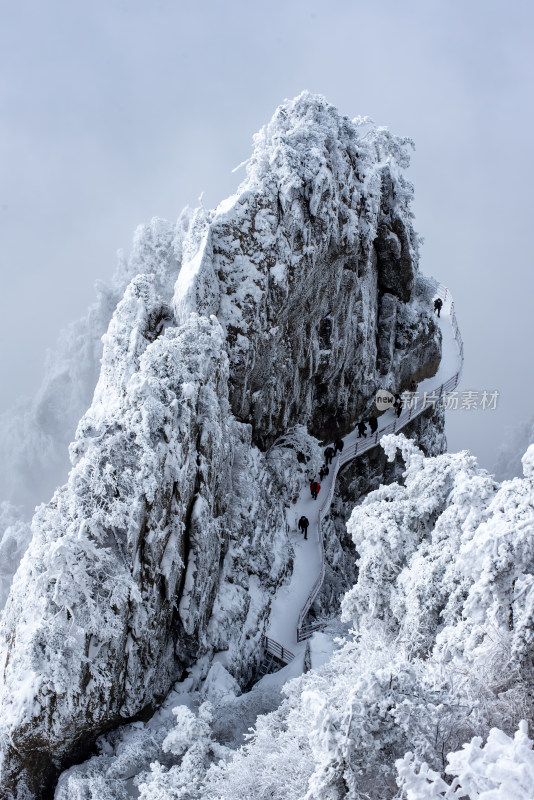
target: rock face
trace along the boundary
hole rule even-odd
[[[418,274],[417,238],[411,224],[411,187],[402,176],[407,143],[364,120],[349,121],[319,97],[304,94],[278,109],[270,124],[257,135],[246,179],[237,194],[210,213],[200,209],[175,228],[163,225],[156,241],[138,248],[137,275],[128,286],[105,335],[101,373],[91,407],[82,419],[70,451],[73,467],[67,483],[33,518],[33,540],[15,577],[0,627],[0,662],[3,677],[0,724],[2,798],[37,798],[50,796],[58,771],[86,755],[99,734],[125,721],[146,717],[191,664],[205,675],[214,654],[242,685],[252,674],[273,592],[291,570],[293,554],[287,536],[285,511],[305,479],[305,469],[319,466],[317,440],[346,430],[365,411],[378,387],[400,390],[412,379],[432,374],[440,359],[440,335],[431,315],[425,283]]]
[[[436,369],[440,354],[438,333],[425,308],[417,308],[413,294],[418,261],[417,237],[412,228],[409,207],[412,189],[399,170],[409,162],[404,147],[409,141],[397,139],[381,128],[367,133],[367,125],[340,116],[321,99],[302,96],[293,105],[279,107],[270,124],[256,136],[256,148],[248,166],[248,178],[238,194],[225,203],[196,230],[184,249],[192,250],[177,282],[175,304],[178,312],[193,308],[204,314],[216,314],[226,332],[230,366],[230,400],[235,417],[253,423],[254,441],[265,448],[288,426],[306,421],[313,435],[325,438],[353,421],[378,384],[396,388],[408,378],[426,368]],[[424,353],[417,351],[417,337]]]

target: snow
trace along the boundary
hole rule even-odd
[[[242,693],[238,684],[235,680],[219,661],[215,658],[206,678],[203,684],[201,695],[203,700],[207,700],[214,706],[224,701],[229,702]]]
[[[312,669],[318,669],[322,666],[330,661],[336,649],[335,644],[331,636],[319,631],[309,639],[310,659]]]
[[[297,496],[306,468],[316,473],[320,464],[317,443],[304,429],[315,427],[319,379],[328,388],[322,406],[353,420],[381,373],[375,349],[380,304],[373,266],[374,242],[381,237],[407,256],[389,283],[399,337],[404,337],[388,372],[388,384],[401,381],[400,358],[413,373],[438,355],[438,338],[427,308],[409,295],[417,270],[417,238],[411,223],[411,187],[396,167],[408,165],[406,142],[379,128],[363,143],[357,127],[323,100],[305,93],[283,107],[260,133],[240,191],[212,213],[202,208],[185,215],[175,228],[159,221],[139,237],[135,272],[105,334],[102,369],[91,408],[82,418],[71,451],[73,467],[68,482],[35,517],[33,541],[16,577],[0,631],[5,668],[4,705],[9,706],[30,652],[38,679],[33,707],[25,686],[19,686],[24,707],[5,714],[0,733],[10,755],[1,779],[14,785],[23,772],[35,787],[41,775],[26,773],[23,758],[37,747],[43,765],[69,763],[75,742],[92,740],[114,720],[132,718],[159,700],[190,664],[195,692],[203,680],[207,699],[195,714],[177,711],[173,734],[149,746],[184,758],[168,772],[182,793],[188,764],[197,783],[218,749],[210,738],[213,709],[225,708],[227,729],[233,708],[250,721],[248,700],[235,697],[235,684],[246,685],[256,672],[269,605],[274,593],[272,625],[287,626],[279,636],[295,635],[295,617],[322,570],[317,513],[334,488],[334,469],[315,503],[306,489],[292,510],[291,531],[287,536],[285,507]],[[260,683],[253,710],[276,701],[280,682],[309,666],[302,645],[288,668]],[[107,765],[110,781],[131,759],[146,769],[147,752],[138,753],[153,727],[131,727],[132,746],[117,745],[117,761]],[[328,739],[328,708],[320,698],[303,711],[318,729],[310,731],[310,751],[321,759],[323,734]],[[310,644],[310,662],[325,660],[331,645],[320,635]],[[315,321],[327,318],[334,332],[328,359]],[[307,542],[298,537],[292,525],[303,511],[312,521]],[[87,766],[92,791],[100,791],[108,777],[91,778],[100,768],[92,758]],[[150,788],[166,785],[166,763],[154,767]],[[389,676],[381,675],[368,695],[374,705]],[[309,315],[294,312],[304,301],[309,303]],[[358,443],[351,433],[343,457]],[[77,781],[72,770],[65,797]],[[185,742],[180,725],[192,735]],[[121,742],[120,731],[108,739]],[[386,233],[393,224],[400,234]]]
[[[401,435],[386,439],[390,453],[394,444],[410,455],[402,483],[379,487],[355,508],[348,527],[359,555],[357,583],[343,600],[343,613],[358,632],[341,643],[328,661],[283,686],[284,701],[276,711],[258,718],[252,738],[229,759],[211,767],[194,796],[206,800],[250,800],[264,795],[282,800],[322,800],[326,797],[401,797],[413,800],[531,800],[534,781],[534,752],[525,719],[532,720],[533,706],[531,694],[532,654],[534,518],[533,473],[498,486],[467,452],[424,458],[414,443]],[[160,800],[172,797],[172,779],[165,786]],[[534,454],[531,448],[524,462],[530,464]],[[328,645],[316,635],[320,648]],[[294,661],[277,675],[289,671]]]
[[[470,800],[532,800],[534,783],[534,763],[533,742],[529,739],[527,722],[523,719],[513,739],[497,728],[491,730],[486,744],[482,746],[482,737],[475,737],[458,752],[449,753],[447,757],[449,763],[444,772],[455,777],[452,785],[447,784],[436,771],[429,769],[426,763],[419,764],[410,752],[396,762],[399,777],[398,784],[407,800],[459,800],[464,797]]]
[[[523,473],[526,478],[534,478],[534,444],[528,447],[527,451],[521,460],[523,468]]]
[[[220,203],[216,208],[214,213],[215,217],[220,215],[224,215],[231,211],[240,198],[240,193],[236,193],[231,195]],[[240,166],[244,166],[247,162],[242,162],[242,164],[235,168],[233,171],[237,171]]]
[[[308,484],[302,488],[296,504],[285,511],[290,527],[290,537],[295,553],[294,567],[290,581],[278,589],[271,606],[267,636],[294,654],[302,655],[306,646],[305,642],[297,643],[297,629],[299,617],[321,572],[322,556],[322,544],[320,538],[319,514],[326,515],[332,496],[338,467],[357,444],[360,454],[376,445],[376,439],[368,433],[369,441],[362,441],[355,429],[343,439],[345,445],[342,454],[338,454],[330,467],[329,475],[324,477],[317,501],[312,499]],[[450,293],[444,303],[439,320],[442,337],[442,357],[438,370],[434,376],[421,382],[418,386],[420,402],[425,395],[429,396],[462,369],[462,361],[454,335],[451,314],[451,301]],[[390,408],[379,417],[378,440],[385,427],[397,420],[394,409]],[[304,540],[303,535],[297,530],[297,521],[303,515],[309,519],[308,540]],[[400,420],[397,431],[410,420]]]
[[[194,298],[191,297],[203,260],[204,253],[208,237],[208,230],[206,229],[194,255],[183,262],[176,284],[175,291],[175,307],[177,314],[178,321],[182,323],[186,320],[188,316],[195,308]]]

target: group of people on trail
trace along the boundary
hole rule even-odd
[[[333,459],[337,454],[342,452],[344,447],[344,442],[342,438],[338,437],[335,441],[333,447],[329,445],[325,448],[324,455],[325,460],[324,463],[319,471],[319,478],[322,480],[329,475],[329,465],[331,465]],[[311,488],[312,484],[310,484],[310,492]]]
[[[358,434],[358,438],[362,437],[366,438],[367,434],[366,429],[366,422],[362,419],[357,425]],[[368,421],[369,426],[371,435],[377,432],[378,426],[378,422],[376,417],[371,417]]]
[[[329,445],[325,448],[324,455],[324,463],[319,472],[319,477],[321,481],[329,474],[329,467],[332,463],[333,458],[339,453],[342,453],[344,446],[344,440],[339,436],[335,441],[333,447]],[[367,423],[363,420],[357,423],[358,438],[367,436],[366,424],[369,425],[371,435],[375,434],[378,429],[378,421],[376,417],[370,417]],[[308,538],[307,534],[309,525],[309,519],[303,514],[298,521],[298,530],[304,534],[304,540]],[[397,417],[400,417],[403,405],[401,396],[398,392],[394,396],[393,408]],[[313,478],[310,483],[310,492],[313,499],[316,500],[321,488],[321,484]],[[444,302],[439,297],[434,300],[434,311],[440,318],[440,313]],[[417,390],[417,383],[413,379],[410,384],[409,390],[412,394]]]
[[[342,438],[339,437],[335,440],[334,445],[334,457],[338,452],[342,453],[344,446],[344,442]]]
[[[319,471],[319,477],[322,482],[325,477],[329,475],[329,467],[332,463],[333,459],[338,453],[342,453],[344,446],[344,440],[339,436],[334,442],[333,447],[329,445],[325,448],[324,455],[324,463]],[[367,436],[366,425],[368,423],[370,430],[370,435],[374,435],[378,429],[378,421],[377,417],[370,417],[367,423],[363,420],[357,423],[358,438]],[[321,488],[319,481],[312,479],[309,485],[311,496],[316,501]],[[307,533],[309,522],[307,518],[303,514],[298,522],[298,529],[304,533],[304,539],[307,539]],[[395,393],[393,407],[398,418],[402,409],[402,402],[400,394]],[[410,391],[415,391],[418,385],[412,380],[410,387]]]
[[[331,465],[333,459],[337,454],[342,452],[344,447],[344,440],[339,436],[335,441],[333,447],[329,445],[325,448],[324,455],[324,463],[319,471],[319,477],[321,481],[327,476],[329,475],[329,465]],[[319,482],[313,479],[310,483],[310,492],[313,499],[317,499],[321,486]]]
[[[338,437],[334,443],[334,447],[330,446],[327,446],[324,452],[325,463],[324,466],[328,467],[328,465],[332,463],[332,459],[336,456],[338,452],[341,453],[344,447],[344,442],[342,438]]]

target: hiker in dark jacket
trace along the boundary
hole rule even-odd
[[[394,401],[393,406],[395,413],[397,417],[400,417],[402,410],[402,401],[400,396],[397,392],[394,396]]]
[[[378,421],[376,417],[371,417],[369,420],[369,425],[371,433],[372,434],[376,433],[376,432],[378,428]]]
[[[440,312],[443,305],[443,301],[439,297],[434,300],[434,312],[437,312],[437,316],[440,317]]]
[[[334,457],[338,452],[340,453],[343,451],[344,443],[343,439],[339,437],[335,440],[334,445]]]
[[[320,490],[320,484],[316,481],[312,481],[310,484],[310,489],[311,495],[314,500],[316,500],[319,492]]]
[[[332,463],[332,459],[334,455],[334,451],[332,447],[328,446],[325,450],[324,453],[325,459],[325,463],[327,466]]]
[[[304,533],[304,539],[307,539],[307,532],[309,524],[309,521],[306,516],[302,515],[298,522],[298,529]]]
[[[363,421],[358,422],[357,426],[358,434],[358,439],[362,436],[366,438],[366,426],[365,421],[361,420]]]
[[[321,481],[324,480],[325,475],[328,474],[325,472],[325,468],[326,470],[329,469],[325,466],[327,465],[323,465],[320,470],[319,473],[319,477]]]

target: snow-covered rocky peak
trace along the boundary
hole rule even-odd
[[[420,308],[413,291],[417,274],[418,240],[411,223],[412,188],[401,172],[409,162],[407,139],[400,139],[365,119],[350,121],[320,97],[306,93],[279,107],[271,122],[257,134],[245,181],[236,194],[210,214],[197,214],[184,245],[184,257],[174,296],[176,318],[183,320],[191,311],[216,315],[225,330],[231,367],[230,399],[235,416],[253,424],[254,440],[264,448],[286,427],[305,421],[317,436],[329,436],[356,420],[378,384],[395,389],[410,378],[431,374],[439,359],[439,335],[428,313],[428,302]]]
[[[377,388],[401,390],[412,380],[432,375],[440,359],[440,334],[431,313],[431,287],[417,273],[417,237],[411,225],[411,185],[403,178],[408,143],[365,120],[349,121],[321,98],[306,93],[279,108],[271,122],[257,136],[246,179],[235,195],[212,212],[200,209],[182,216],[175,227],[159,220],[138,233],[129,283],[105,334],[101,371],[91,407],[82,418],[70,450],[73,467],[67,483],[34,516],[32,541],[15,577],[0,626],[0,662],[4,678],[0,696],[0,797],[46,797],[60,769],[86,756],[99,734],[125,722],[149,716],[171,687],[193,667],[197,680],[206,676],[214,656],[234,679],[244,686],[255,673],[272,596],[294,565],[286,514],[310,471],[320,466],[317,438],[343,433],[370,408]]]

